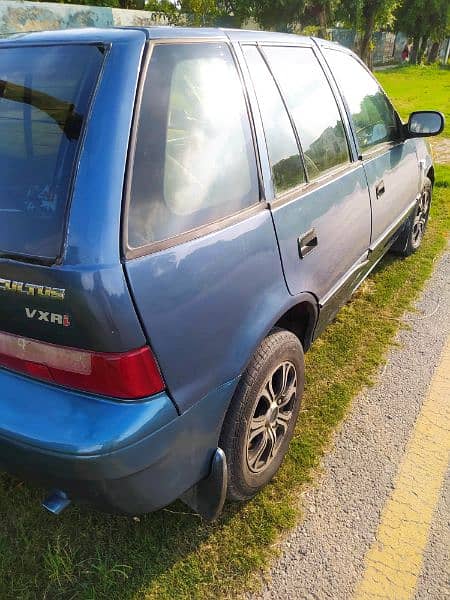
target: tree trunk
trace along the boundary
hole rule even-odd
[[[326,8],[323,4],[319,10],[318,16],[319,24],[319,29],[318,34],[320,38],[326,39],[327,37],[327,19]]]
[[[370,12],[365,18],[365,27],[363,36],[361,41],[360,52],[360,56],[363,61],[367,64],[369,63],[369,59],[370,45],[374,29],[375,20],[375,16],[374,12]]]
[[[428,37],[424,36],[422,39],[422,43],[420,45],[419,50],[417,53],[417,64],[419,65],[422,63],[423,57],[427,48],[428,41]]]
[[[431,47],[428,57],[428,63],[435,63],[438,57],[439,46],[440,46],[439,42],[435,41],[434,41]]]
[[[415,35],[413,38],[413,44],[410,56],[410,64],[417,64],[417,61],[418,55],[421,39],[420,35]]]
[[[427,46],[427,38],[423,37],[421,40],[418,51],[417,56],[417,64],[421,65],[423,57],[423,56]]]

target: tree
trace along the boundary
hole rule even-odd
[[[312,25],[317,26],[317,32],[319,37],[326,38],[327,36],[327,29],[335,13],[339,0],[306,0],[302,18],[302,24],[307,25]]]
[[[236,26],[241,26],[246,20],[252,16],[253,8],[256,0],[217,0],[217,5],[221,16],[231,18]]]
[[[280,31],[288,31],[293,22],[298,22],[304,5],[303,0],[251,0],[250,11],[251,16],[265,29],[274,29]]]
[[[333,17],[338,0],[239,0],[241,5],[246,5],[247,16],[252,16],[263,27],[269,29],[274,29],[280,31],[290,31],[300,26],[314,26],[316,33],[322,37],[326,37],[327,33],[327,27]]]
[[[400,0],[355,0],[343,0],[339,8],[338,13],[339,17],[351,27],[356,29],[360,36],[359,53],[362,60],[367,64],[369,63],[370,50],[374,31],[392,26],[395,18],[394,14]]]
[[[203,26],[213,24],[214,19],[220,14],[215,0],[179,0],[177,5],[181,12],[190,16],[192,21],[192,25]]]
[[[426,47],[429,38],[438,43],[448,35],[450,10],[448,0],[406,0],[398,9],[396,13],[396,24],[398,29],[404,32],[413,39],[413,46],[410,59],[412,64],[421,63]],[[438,46],[434,48],[436,55]]]

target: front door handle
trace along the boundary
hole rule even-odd
[[[381,180],[376,184],[375,190],[377,199],[378,198],[380,198],[385,192],[385,187],[384,182],[385,181]]]
[[[316,232],[314,228],[313,228],[308,231],[300,236],[298,239],[298,243],[299,257],[302,259],[315,248],[318,246],[318,240]]]

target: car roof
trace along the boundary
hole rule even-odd
[[[311,45],[313,38],[292,34],[273,32],[218,28],[183,27],[167,26],[139,27],[130,27],[91,28],[42,31],[11,34],[0,39],[0,45],[15,44],[29,44],[86,41],[110,42],[143,36],[148,40],[169,39],[209,39],[241,41],[250,41],[280,43],[299,43]]]
[[[184,27],[150,27],[146,29],[150,39],[171,38],[195,38],[199,37],[220,38],[224,39],[229,38],[238,41],[252,40],[264,42],[265,41],[285,43],[288,42],[292,43],[301,41],[310,44],[311,38],[299,35],[267,31],[223,28],[206,28]]]

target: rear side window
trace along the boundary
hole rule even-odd
[[[266,142],[272,171],[275,190],[277,195],[295,187],[305,181],[304,171],[295,136],[290,120],[276,84],[259,51],[255,46],[244,46],[243,49],[257,96],[265,133]]]
[[[332,169],[349,161],[349,154],[347,141],[337,104],[323,71],[311,48],[291,47],[265,47],[264,51],[275,77],[279,83],[296,127],[302,146],[308,178],[314,179]]]
[[[103,51],[96,46],[83,45],[7,48],[0,49],[0,255],[28,255],[53,260],[59,255],[63,241],[64,221],[68,201],[71,176],[74,169],[82,128],[103,60]]]
[[[351,114],[360,150],[366,151],[380,144],[398,140],[400,136],[399,126],[396,114],[392,106],[376,81],[368,72],[355,58],[342,52],[333,50],[325,50],[325,56],[335,79],[343,93]]]
[[[135,152],[128,219],[128,246],[135,248],[173,237],[230,215],[259,201],[259,188],[254,147],[242,85],[228,45],[213,43],[157,44],[152,52],[143,94]]]

